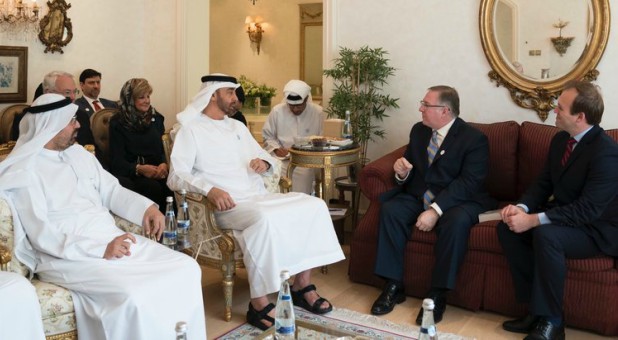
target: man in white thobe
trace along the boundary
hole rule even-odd
[[[314,135],[322,135],[324,116],[322,107],[312,102],[310,86],[301,80],[291,80],[284,86],[284,101],[273,108],[270,113],[263,127],[262,133],[266,150],[275,156],[282,160],[282,172],[286,174],[289,163],[289,150],[295,142],[295,137],[306,137]],[[314,189],[312,185],[316,173],[314,169],[297,167],[292,175],[292,191],[311,194]]]
[[[74,304],[79,339],[172,339],[175,335],[175,324],[179,321],[188,322],[190,339],[206,339],[205,320],[201,290],[201,272],[198,264],[191,258],[139,235],[124,232],[117,227],[110,211],[130,221],[144,226],[145,234],[160,237],[164,224],[164,217],[152,201],[122,187],[114,177],[103,169],[94,156],[78,145],[74,145],[79,125],[74,116],[78,108],[69,99],[57,94],[44,94],[35,101],[23,118],[20,128],[22,132],[13,151],[0,165],[0,188],[14,205],[15,243],[15,256],[43,280],[70,289]]]
[[[45,340],[40,305],[34,286],[27,279],[22,276],[15,273],[0,271],[0,339],[16,339]]]
[[[292,288],[294,303],[315,313],[323,314],[333,309],[330,303],[318,295],[310,281],[311,269],[344,259],[327,207],[322,200],[302,193],[274,194],[266,191],[262,177],[272,174],[271,164],[275,161],[253,138],[248,129],[241,123],[227,116],[235,112],[236,97],[235,88],[239,86],[232,78],[222,75],[212,75],[207,80],[207,84],[177,118],[181,126],[176,135],[171,156],[171,164],[168,185],[172,190],[184,189],[202,194],[217,207],[216,220],[222,228],[232,229],[242,251],[250,285],[251,297],[247,319],[251,324],[262,329],[269,327],[273,323],[274,310],[266,295],[277,291],[280,286],[279,272],[286,270],[296,275]]]

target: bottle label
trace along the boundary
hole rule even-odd
[[[433,325],[432,325],[428,327],[421,327],[420,329],[420,333],[427,334],[430,336],[435,336],[436,334],[436,327]]]
[[[165,245],[166,241],[173,241],[173,243],[176,243],[177,235],[176,231],[171,231],[165,230],[163,233],[163,241]]]
[[[291,296],[289,295],[282,295],[281,297],[282,298],[280,299],[284,301],[291,300]]]
[[[190,221],[188,220],[178,220],[177,223],[177,228],[180,229],[188,229],[190,226]]]
[[[278,334],[285,335],[290,335],[295,333],[295,325],[293,324],[290,326],[281,326],[276,329],[276,333]]]

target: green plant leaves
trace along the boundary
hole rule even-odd
[[[323,71],[325,75],[333,79],[335,88],[325,111],[329,117],[344,118],[346,110],[350,110],[354,141],[360,143],[363,147],[363,157],[366,152],[367,141],[374,141],[374,137],[385,138],[386,132],[374,123],[382,120],[387,116],[386,110],[392,108],[399,108],[397,102],[400,98],[393,98],[383,92],[383,86],[387,83],[387,79],[395,74],[395,68],[388,65],[389,60],[385,56],[389,53],[382,48],[373,48],[364,46],[356,50],[344,47],[340,48],[339,57],[334,60],[334,67]]]

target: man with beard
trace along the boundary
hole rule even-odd
[[[81,98],[76,99],[74,103],[79,106],[80,109],[87,113],[90,118],[95,112],[105,108],[118,108],[118,104],[116,102],[103,98],[99,97],[101,89],[101,80],[102,76],[100,72],[92,69],[86,69],[79,75],[79,82],[83,94]]]
[[[40,96],[27,111],[20,125],[22,131],[14,149],[0,165],[0,196],[5,197],[14,205],[15,256],[43,281],[65,287],[72,295],[80,339],[173,339],[175,323],[180,320],[188,321],[191,339],[206,339],[205,322],[201,286],[201,272],[197,263],[189,257],[141,236],[123,231],[117,227],[110,211],[134,223],[143,225],[146,236],[152,235],[160,238],[164,225],[164,217],[152,201],[122,187],[114,177],[102,168],[94,156],[79,145],[74,145],[80,125],[75,116],[78,109],[69,97],[52,93]]]
[[[228,117],[236,112],[237,97],[234,90],[239,86],[232,77],[219,74],[206,77],[203,88],[177,117],[181,126],[176,135],[172,152],[170,172],[167,184],[173,191],[183,189],[205,195],[217,208],[215,216],[221,228],[232,229],[244,256],[251,292],[247,321],[251,324],[265,330],[274,323],[274,307],[266,295],[278,291],[281,282],[279,276],[282,269],[296,275],[292,288],[293,303],[317,314],[323,314],[332,311],[332,305],[317,294],[315,286],[310,281],[311,269],[339,261],[344,257],[336,236],[326,204],[321,200],[302,193],[274,194],[266,190],[262,177],[271,175],[274,160],[255,140],[247,128],[240,122]]]

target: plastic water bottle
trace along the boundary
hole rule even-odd
[[[183,321],[180,321],[176,323],[175,332],[176,330],[176,340],[187,340],[187,323]]]
[[[353,132],[351,122],[351,112],[348,110],[346,110],[345,115],[345,120],[342,127],[342,137],[346,139],[352,139],[353,137]]]
[[[180,209],[178,210],[177,225],[178,250],[189,248],[191,246],[190,241],[189,233],[190,225],[190,221],[188,209],[188,205],[186,199],[186,190],[180,190],[181,200]]]
[[[165,225],[165,229],[163,233],[163,239],[162,243],[172,249],[176,249],[177,239],[177,227],[175,215],[173,207],[173,199],[170,195],[166,199],[167,205],[166,203]]]
[[[290,275],[287,270],[283,270],[280,275],[282,282],[277,301],[275,312],[275,339],[295,339],[295,318],[290,288],[288,281]]]
[[[435,306],[433,299],[424,299],[422,304],[423,312],[423,316],[420,330],[419,335],[419,340],[437,340],[438,338],[435,324],[433,315],[433,311]]]

